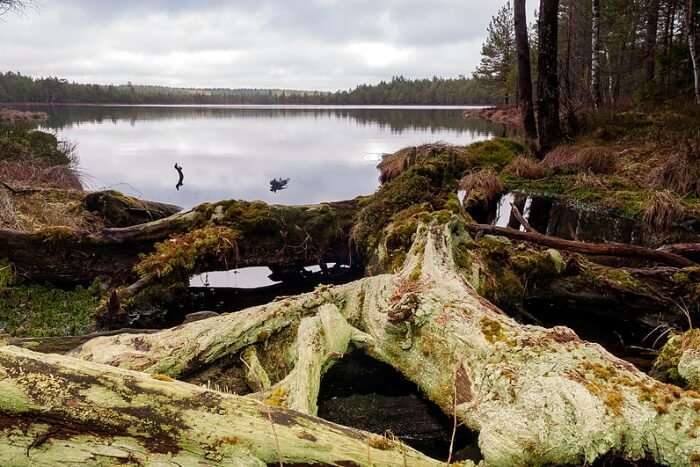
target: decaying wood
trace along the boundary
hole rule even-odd
[[[258,360],[270,376],[276,371],[265,354],[289,355],[290,371],[270,383],[278,388],[247,397],[313,414],[314,402],[307,397],[319,383],[321,373],[341,357],[348,344],[397,369],[415,384],[448,415],[456,408],[458,420],[479,434],[479,445],[487,465],[580,465],[611,454],[631,460],[647,459],[666,465],[690,466],[700,455],[700,442],[697,431],[700,424],[700,394],[657,382],[630,364],[611,355],[599,345],[583,342],[572,330],[561,327],[549,329],[519,324],[479,296],[467,279],[472,275],[456,267],[452,253],[461,242],[470,241],[455,222],[421,228],[402,270],[398,274],[378,276],[284,300],[236,314],[220,316],[154,334],[102,337],[88,342],[71,355],[78,358],[183,379],[223,360],[236,361],[241,353],[254,346]]]
[[[592,255],[639,258],[658,263],[679,267],[695,267],[697,263],[677,254],[661,250],[654,250],[639,246],[619,243],[589,243],[563,239],[532,232],[523,232],[518,230],[491,225],[477,224],[471,224],[466,227],[473,232],[504,236],[508,238],[530,242],[549,247]]]
[[[252,399],[223,393],[176,381],[161,375],[150,375],[61,356],[40,354],[10,346],[0,347],[0,464],[16,466],[96,465],[250,466],[311,464],[341,466],[355,465],[418,466],[437,466],[441,464],[398,442],[330,423],[301,413],[267,405]]]
[[[513,203],[511,203],[512,214],[522,226],[526,232],[535,233],[540,233],[535,229],[533,228],[521,213],[517,206]]]
[[[120,329],[118,330],[97,332],[90,334],[78,336],[46,337],[32,337],[20,338],[0,335],[0,339],[4,339],[5,344],[23,348],[43,353],[66,353],[97,337],[110,336],[125,334],[140,334],[157,332],[156,330],[134,329]]]
[[[12,262],[18,275],[28,280],[73,284],[78,283],[89,284],[97,277],[123,278],[130,276],[140,254],[152,251],[156,243],[164,241],[175,235],[218,224],[239,224],[246,241],[241,243],[237,267],[307,265],[322,261],[347,263],[350,253],[348,246],[352,216],[357,212],[357,201],[349,201],[306,206],[279,206],[239,201],[229,201],[202,205],[194,209],[144,224],[120,228],[107,228],[95,234],[66,228],[49,228],[34,232],[22,232],[0,228],[0,257]],[[307,232],[320,227],[335,228],[332,234],[320,240]],[[267,234],[271,231],[286,233],[286,240],[270,241]],[[228,223],[227,212],[247,211],[254,213],[241,216]],[[319,223],[318,216],[334,216],[335,223],[323,218],[327,224]],[[261,217],[251,219],[254,214]]]
[[[674,244],[661,247],[659,250],[671,253],[688,258],[694,261],[700,260],[700,243],[683,243],[681,244]]]

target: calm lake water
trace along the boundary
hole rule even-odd
[[[49,113],[50,117],[45,127],[58,133],[59,138],[77,143],[84,183],[91,189],[113,188],[142,198],[172,203],[188,208],[202,202],[226,199],[256,199],[282,204],[301,204],[346,199],[373,192],[378,186],[376,166],[381,154],[394,152],[407,146],[440,141],[461,144],[487,139],[504,130],[480,120],[465,120],[459,108],[325,107],[124,107],[69,106],[39,109]],[[291,179],[288,188],[275,194],[269,191],[269,180],[278,177]],[[176,190],[177,174],[173,167],[176,162],[184,168],[185,180],[180,192]]]

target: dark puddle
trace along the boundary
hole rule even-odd
[[[319,416],[332,422],[379,434],[390,432],[407,444],[433,458],[446,461],[448,459],[454,420],[442,413],[437,406],[423,397],[417,387],[390,366],[356,352],[342,359],[324,375],[319,396]],[[458,426],[454,444],[452,461],[472,459],[476,462],[482,459],[477,443],[477,434]]]
[[[362,277],[362,268],[349,268],[345,265],[326,264],[323,269],[318,265],[303,267],[272,270],[266,267],[254,267],[204,273],[191,278],[189,286],[180,292],[174,292],[172,296],[168,296],[165,303],[150,310],[141,310],[130,318],[128,326],[136,328],[163,329],[182,324],[189,314],[204,312],[229,313],[269,303],[280,297],[295,295],[310,292],[321,284],[336,285],[347,283]]]

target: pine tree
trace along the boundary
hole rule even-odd
[[[487,30],[487,38],[482,47],[482,59],[474,74],[474,78],[491,87],[499,94],[503,96],[506,105],[510,103],[510,96],[515,85],[516,55],[514,25],[514,12],[509,0],[491,20]]]

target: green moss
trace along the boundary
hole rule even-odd
[[[0,160],[20,161],[29,160],[38,160],[43,162],[50,166],[66,165],[71,162],[69,157],[61,148],[55,136],[52,134],[36,130],[32,131],[19,125],[18,127],[0,127]]]
[[[235,230],[224,227],[205,227],[167,240],[156,245],[154,253],[142,256],[141,261],[136,265],[135,269],[141,277],[152,276],[163,278],[170,276],[182,277],[192,273],[205,262],[216,260],[222,264],[227,260],[234,266],[237,252],[237,241],[240,234]]]
[[[688,331],[684,334],[672,336],[664,346],[655,361],[653,367],[651,374],[656,378],[662,381],[683,386],[687,383],[678,372],[678,365],[683,354],[686,350],[693,349],[700,349],[700,329],[697,329]]]
[[[506,336],[503,330],[502,326],[498,321],[491,319],[487,317],[483,317],[480,322],[481,329],[482,333],[487,340],[491,343],[501,342],[506,340]]]
[[[79,287],[72,290],[65,290],[43,285],[19,285],[0,289],[0,328],[4,328],[10,334],[20,336],[61,336],[85,334],[94,323],[96,310],[99,302],[95,289]]]
[[[525,149],[520,143],[507,139],[495,138],[497,139],[474,143],[469,148],[469,160],[472,165],[478,167],[492,167],[498,170],[502,170],[520,154],[524,153]]]

